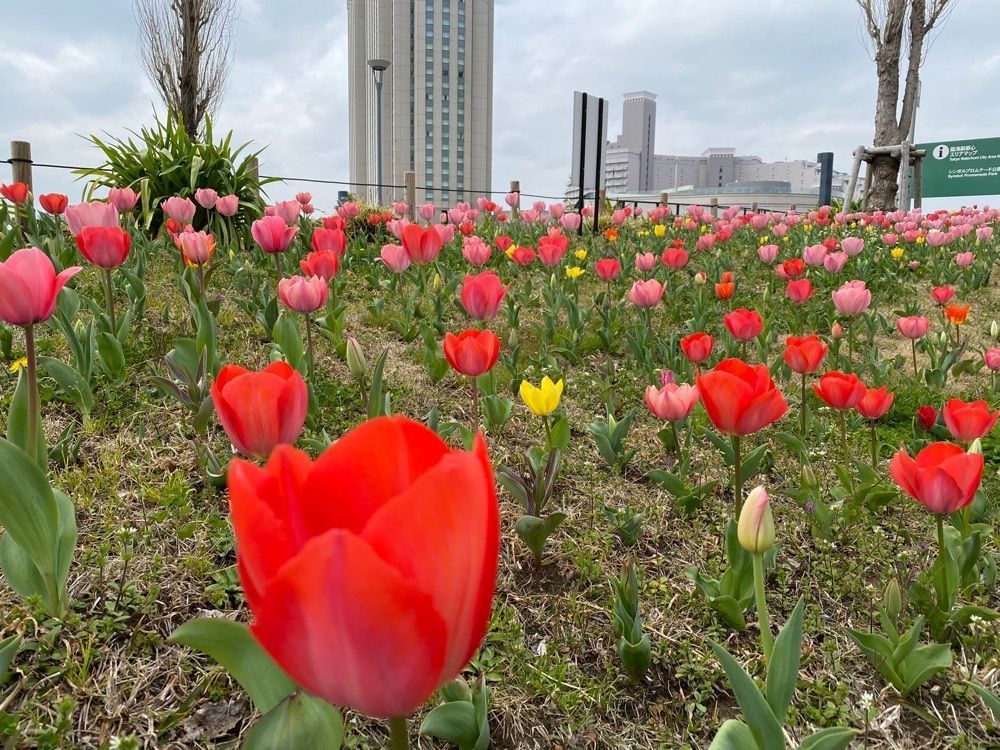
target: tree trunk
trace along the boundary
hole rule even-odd
[[[199,123],[198,108],[198,81],[200,51],[198,45],[198,27],[200,15],[199,6],[200,0],[182,0],[182,56],[179,80],[179,88],[181,103],[179,115],[188,139],[192,141],[196,140]]]

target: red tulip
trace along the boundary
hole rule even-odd
[[[949,286],[941,286],[932,288],[931,295],[932,297],[938,305],[945,305],[955,294],[955,290]]]
[[[426,265],[434,261],[440,252],[443,244],[441,235],[432,227],[426,228],[416,224],[409,224],[402,232],[402,243],[411,261],[417,265]]]
[[[741,436],[753,433],[781,418],[787,412],[787,403],[775,385],[765,365],[750,365],[737,358],[722,360],[713,370],[697,377],[698,391],[709,417],[717,429],[724,434]]]
[[[938,414],[936,409],[933,406],[925,405],[918,408],[916,412],[916,418],[921,427],[926,431],[930,431],[936,423]]]
[[[49,257],[39,249],[33,247],[16,250],[0,266],[0,319],[11,325],[26,326],[45,321],[50,318],[54,311],[58,295],[69,279],[83,269],[78,266],[67,268],[57,275]]]
[[[77,245],[82,255],[92,264],[104,269],[112,269],[121,266],[126,259],[129,253],[131,241],[130,235],[119,227],[89,227],[84,227],[76,239]]]
[[[793,279],[801,275],[805,270],[805,261],[801,258],[793,258],[777,266],[780,277],[783,273],[782,277],[788,279]]]
[[[63,194],[51,193],[49,194],[43,194],[39,196],[39,203],[46,212],[53,215],[59,215],[63,214],[68,205],[68,196]]]
[[[500,234],[495,237],[494,242],[495,245],[499,251],[504,252],[513,245],[513,240],[508,235]]]
[[[729,300],[733,295],[735,287],[735,283],[731,281],[715,284],[715,289],[716,297],[721,300]]]
[[[671,269],[678,270],[684,267],[688,263],[689,255],[683,248],[672,247],[665,250],[661,257],[662,262]]]
[[[875,420],[879,419],[889,410],[894,400],[894,394],[888,392],[886,385],[876,389],[867,389],[865,394],[856,406],[857,411],[865,418],[871,420]]]
[[[554,267],[559,264],[566,253],[569,245],[569,241],[567,237],[563,235],[550,236],[546,235],[538,239],[538,256],[543,265],[550,268]]]
[[[221,369],[211,387],[212,399],[219,419],[227,435],[237,450],[247,456],[262,459],[267,458],[276,446],[283,443],[293,444],[303,429],[308,407],[308,389],[302,376],[283,361],[276,361],[259,372],[249,371],[237,365],[227,365]]]
[[[812,295],[814,290],[811,282],[807,277],[802,279],[790,280],[786,287],[786,293],[789,299],[793,302],[799,304],[806,302]]]
[[[486,271],[476,275],[466,274],[460,294],[461,304],[469,315],[476,319],[483,321],[492,320],[498,313],[500,306],[510,287],[503,285],[498,275],[491,271]]]
[[[469,377],[477,377],[491,370],[497,360],[500,349],[500,340],[491,330],[469,329],[457,335],[450,333],[446,333],[443,348],[446,359],[454,370]]]
[[[322,221],[323,228],[332,230],[336,229],[345,230],[347,226],[347,221],[340,215],[325,217]]]
[[[948,400],[942,411],[943,420],[947,428],[955,440],[966,442],[971,442],[978,438],[983,438],[992,431],[1000,418],[1000,411],[991,412],[986,401],[965,402],[957,398]]]
[[[338,259],[343,256],[346,248],[346,235],[341,229],[326,229],[321,227],[314,230],[311,239],[311,246],[313,250],[318,252],[325,251],[333,252],[337,255]]]
[[[724,316],[724,324],[731,334],[740,341],[748,341],[754,339],[762,332],[763,324],[759,312],[739,308]]]
[[[914,461],[902,447],[890,464],[890,475],[903,491],[923,504],[932,512],[938,514],[948,514],[966,507],[971,503],[980,484],[984,465],[984,457],[980,454],[966,453],[960,446],[947,442],[938,442],[927,446],[918,453]]]
[[[24,183],[20,182],[16,182],[11,184],[0,184],[0,196],[15,204],[22,204],[26,202],[29,194],[28,186]]]
[[[317,276],[328,282],[335,277],[339,269],[339,256],[335,251],[327,250],[322,250],[309,253],[306,258],[300,261],[300,270],[307,276]]]
[[[533,248],[526,246],[518,246],[511,255],[510,257],[513,262],[520,266],[526,266],[531,264],[537,257]]]
[[[477,437],[473,452],[452,450],[432,430],[403,417],[368,421],[333,444],[315,462],[295,448],[280,446],[263,469],[236,459],[229,472],[229,491],[240,578],[254,619],[250,627],[255,639],[299,686],[329,702],[380,718],[407,716],[460,673],[480,645],[488,625],[495,585],[499,547],[499,515],[494,480],[483,438]]]
[[[714,343],[713,337],[706,333],[702,332],[696,332],[685,337],[680,340],[680,345],[682,352],[687,359],[695,364],[701,363],[710,357],[713,349]]]
[[[784,353],[784,362],[789,366],[791,370],[799,374],[811,374],[818,370],[827,352],[827,347],[815,334],[805,337],[797,337],[791,336],[786,339],[786,345]]]
[[[598,260],[595,264],[595,272],[598,277],[605,281],[611,281],[617,278],[621,272],[621,263],[615,258],[605,258]]]
[[[840,410],[854,409],[864,396],[867,389],[865,385],[856,374],[831,371],[821,376],[818,382],[813,384],[813,391],[832,408]]]

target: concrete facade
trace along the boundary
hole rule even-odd
[[[349,135],[350,180],[355,183],[376,182],[375,84],[367,60],[384,57],[392,63],[384,75],[382,93],[382,183],[402,185],[404,171],[415,171],[418,201],[445,203],[474,199],[479,191],[490,191],[491,185],[494,0],[347,0],[348,16]],[[355,186],[353,191],[371,202],[375,197],[375,189]],[[383,202],[402,196],[402,189],[383,189]]]

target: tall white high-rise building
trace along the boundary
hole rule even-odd
[[[441,204],[474,199],[478,192],[491,190],[494,0],[347,0],[348,14],[350,180],[356,183],[376,183],[376,90],[368,59],[387,59],[391,65],[384,73],[382,92],[382,183],[402,185],[404,171],[415,171],[418,201],[434,201]],[[376,189],[355,187],[354,192],[374,201]],[[401,190],[383,190],[383,202],[402,195]]]

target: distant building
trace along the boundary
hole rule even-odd
[[[374,183],[376,174],[375,87],[367,60],[384,57],[392,63],[384,75],[382,90],[382,182],[388,184],[402,184],[404,171],[414,171],[417,185],[428,189],[418,191],[418,200],[448,203],[476,198],[473,192],[491,190],[494,0],[347,0],[348,22],[349,134],[350,180],[356,183]],[[373,201],[374,188],[353,191]]]
[[[622,134],[608,143],[605,152],[605,189],[608,194],[656,194],[684,187],[696,189],[718,189],[748,183],[777,182],[788,183],[788,192],[798,194],[818,192],[821,166],[815,161],[801,160],[765,162],[759,157],[737,155],[735,148],[709,148],[699,156],[661,155],[655,153],[656,94],[646,91],[625,93],[623,107]],[[849,179],[848,174],[833,172],[833,193],[844,193]],[[578,193],[571,176],[567,196],[574,196]]]

